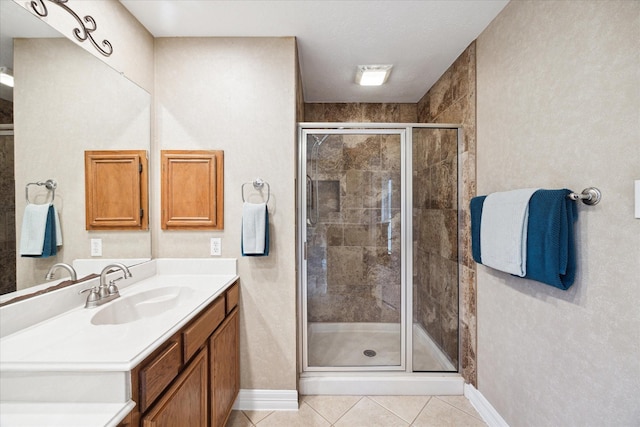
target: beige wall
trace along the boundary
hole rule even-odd
[[[106,58],[88,40],[81,42],[76,39],[73,33],[78,24],[76,20],[65,10],[46,1],[42,2],[46,5],[47,16],[40,18],[45,22],[78,45],[123,74],[149,92],[153,89],[153,37],[128,11],[118,0],[88,1],[73,1],[67,5],[80,17],[91,16],[96,20],[97,29],[91,35],[100,46],[104,40],[110,41],[114,52]],[[31,6],[32,1],[13,0],[33,14],[37,16]],[[38,11],[42,12],[42,7],[38,6]]]
[[[565,291],[491,270],[483,266],[478,266],[478,388],[511,426],[628,426],[640,424],[640,309],[640,220],[633,217],[633,179],[640,179],[640,13],[640,3],[633,1],[516,1],[510,3],[477,40],[478,132],[478,194],[523,187],[568,188],[579,191],[591,185],[601,188],[604,200],[594,208],[580,204],[577,224],[578,270],[574,286]]]
[[[191,231],[160,231],[159,217],[160,201],[159,170],[154,169],[151,187],[153,207],[154,253],[154,257],[209,257],[209,238],[222,237],[222,257],[237,257],[241,282],[241,388],[246,389],[296,389],[296,324],[295,185],[296,109],[296,58],[294,38],[158,38],[156,42],[155,135],[154,154],[164,149],[224,149],[225,208],[224,213],[225,230],[220,232]],[[240,236],[242,201],[240,191],[241,185],[258,177],[263,179],[271,185],[271,198],[269,203],[271,243],[269,257],[240,257]],[[246,189],[247,199],[259,201],[250,185]]]
[[[14,70],[16,85],[14,92],[16,230],[18,246],[20,241],[21,227],[25,205],[25,187],[27,183],[55,179],[58,183],[54,202],[60,216],[63,239],[61,250],[54,258],[17,258],[17,288],[21,289],[43,282],[47,269],[56,262],[70,263],[76,258],[90,258],[90,238],[103,239],[103,258],[143,258],[151,255],[151,237],[149,231],[115,231],[87,232],[85,221],[84,150],[150,150],[150,96],[145,91],[66,39],[17,39],[14,44]],[[30,186],[30,201],[43,204],[46,192],[43,187]]]

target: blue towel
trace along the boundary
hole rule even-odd
[[[572,200],[566,196],[572,191],[566,189],[559,190],[538,190],[532,196],[529,202],[529,218],[527,232],[527,261],[525,278],[538,281],[564,290],[568,289],[574,282],[576,269],[574,232],[574,224],[578,217],[577,208]],[[486,196],[479,196],[472,199],[470,204],[472,241],[472,254],[474,261],[481,264],[480,229],[483,204]]]
[[[262,252],[258,252],[254,249],[249,251],[249,250],[245,253],[244,243],[246,239],[244,225],[241,231],[241,252],[242,256],[269,256],[269,213],[266,204],[263,204],[264,208],[264,219],[265,223],[264,230],[264,248]],[[248,216],[246,215],[251,215],[251,209],[243,209],[243,225]],[[251,236],[252,238],[247,240],[254,243],[256,242],[252,242],[261,236]],[[249,230],[249,232],[255,231],[255,229],[260,227],[254,226],[253,230]],[[258,217],[254,211],[254,216]],[[245,208],[247,207],[245,203]],[[251,224],[251,221],[248,223]]]
[[[57,255],[57,249],[58,235],[56,227],[56,212],[54,206],[50,204],[47,213],[45,228],[44,232],[42,249],[40,253],[22,254],[23,257],[45,258]]]
[[[486,198],[486,196],[473,197],[470,203],[471,222],[472,242],[472,256],[475,262],[482,264],[481,258],[480,235],[482,212],[483,205]]]
[[[567,197],[571,191],[567,189],[559,190],[538,190],[532,197],[529,204],[529,216],[527,250],[527,271],[526,278],[538,281],[565,290],[569,288],[574,282],[576,269],[574,233],[574,224],[578,217],[576,203]]]

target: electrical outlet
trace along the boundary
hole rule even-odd
[[[92,239],[90,240],[91,250],[91,256],[95,256],[97,257],[102,256],[102,239]]]
[[[211,238],[210,242],[211,244],[211,255],[214,256],[220,256],[221,254],[221,238]]]

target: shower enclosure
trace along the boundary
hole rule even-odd
[[[326,378],[332,374],[367,373],[408,375],[418,372],[458,372],[458,179],[457,156],[461,130],[457,125],[302,123],[299,127],[299,150],[298,187],[299,212],[300,354],[301,378]]]

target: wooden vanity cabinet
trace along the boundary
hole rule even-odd
[[[239,390],[239,332],[238,299],[239,283],[235,283],[148,357],[131,372],[132,396],[137,405],[121,426],[138,426],[147,427],[178,426],[224,427]]]
[[[207,390],[208,382],[207,359],[207,348],[205,347],[197,355],[153,408],[143,419],[143,427],[172,427],[176,426],[207,427],[207,406],[208,395]]]
[[[220,328],[214,333],[209,342],[211,385],[211,426],[224,426],[227,420],[239,391],[239,353],[238,349],[239,323],[239,318],[237,308],[226,319]]]

